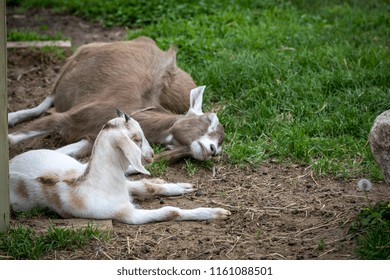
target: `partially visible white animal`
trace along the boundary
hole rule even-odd
[[[138,122],[125,114],[121,114],[121,116],[108,121],[97,136],[89,162],[84,165],[73,158],[57,151],[47,150],[32,150],[19,155],[10,160],[10,199],[13,209],[19,211],[27,211],[36,206],[48,207],[63,217],[73,217],[97,219],[112,219],[129,224],[140,224],[152,222],[166,221],[227,219],[231,212],[221,208],[200,208],[185,210],[175,207],[168,206],[157,209],[147,210],[136,208],[132,201],[132,194],[141,196],[160,195],[166,196],[175,195],[180,195],[194,191],[193,185],[186,183],[164,183],[152,180],[129,181],[124,174],[130,164],[137,171],[144,174],[149,174],[142,164],[142,158],[152,156],[152,150],[149,145]]]

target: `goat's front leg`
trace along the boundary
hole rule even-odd
[[[142,179],[144,180],[134,181],[127,180],[126,183],[129,192],[133,195],[137,195],[142,197],[159,196],[176,196],[181,195],[195,191],[192,184],[188,183],[167,183],[163,180],[159,179]]]
[[[149,209],[136,209],[134,205],[130,204],[120,206],[116,214],[115,212],[114,219],[129,224],[143,224],[152,222],[175,221],[185,221],[204,220],[227,219],[231,215],[230,211],[226,210],[222,208],[207,208],[185,209],[181,209],[176,207],[168,206],[157,209],[147,210]]]

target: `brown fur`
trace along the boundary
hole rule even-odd
[[[37,181],[41,183],[41,191],[42,193],[45,197],[47,201],[49,201],[53,208],[58,213],[62,216],[64,215],[68,215],[63,211],[62,206],[61,199],[58,193],[56,183],[58,182],[54,177],[48,176],[45,176],[37,178]]]
[[[60,178],[52,174],[50,174],[37,178],[37,180],[41,185],[41,190],[46,199],[50,202],[53,207],[62,217],[66,218],[70,218],[72,216],[63,209],[61,199],[57,189],[57,184],[62,181],[70,186],[74,186],[78,179],[76,176],[76,170],[70,170],[64,174],[63,178]],[[74,193],[75,189],[74,189],[69,192],[69,196],[70,204],[75,208],[81,209],[85,207],[84,201],[78,196]]]
[[[73,189],[72,191],[70,191],[68,195],[69,195],[69,201],[73,208],[82,209],[86,208],[85,207],[85,203],[84,200],[80,198],[81,197],[76,194],[75,193]]]
[[[50,115],[34,121],[27,125],[18,132],[40,131],[42,135],[59,132],[67,143],[71,143],[87,137],[93,142],[105,123],[116,116],[116,107],[130,114],[140,123],[146,137],[150,143],[156,143],[165,145],[164,140],[171,132],[170,130],[174,124],[178,127],[177,119],[184,119],[182,115],[174,115],[186,112],[189,108],[191,90],[196,86],[190,75],[176,66],[176,50],[172,47],[167,51],[160,50],[152,39],[145,37],[141,37],[130,41],[107,43],[94,43],[82,46],[67,61],[54,87],[52,94],[56,111]],[[184,125],[184,130],[176,129],[180,141],[172,145],[188,145],[191,141],[207,132],[207,120],[198,115],[187,123],[179,122]],[[171,156],[172,159],[180,156]],[[180,147],[174,147],[173,151]]]
[[[131,209],[127,206],[125,206],[118,211],[114,213],[113,214],[113,219],[119,221],[125,222],[131,212]]]
[[[17,187],[17,193],[22,197],[26,199],[30,198],[29,197],[29,194],[26,188],[26,185],[25,184],[22,180],[18,182]]]
[[[56,112],[49,116],[36,120],[25,127],[19,132],[36,131],[44,131],[48,134],[59,131],[69,143],[77,141],[88,136],[94,140],[102,127],[106,122],[116,116],[116,108],[120,108],[129,114],[140,109],[150,106],[159,107],[158,111],[165,109],[180,113],[185,112],[189,107],[189,92],[196,86],[190,75],[177,67],[175,61],[175,50],[172,48],[167,51],[163,51],[158,48],[152,39],[145,37],[141,37],[131,41],[108,43],[93,43],[80,47],[65,65],[55,85],[52,93]]]
[[[152,196],[156,194],[156,193],[160,193],[161,192],[160,188],[156,185],[148,183],[145,183],[145,188],[148,195]]]
[[[77,175],[77,171],[75,170],[69,170],[64,174],[64,178],[62,178],[62,182],[63,181],[70,186],[75,186],[76,183],[78,179]]]
[[[180,214],[178,212],[174,211],[170,211],[167,215],[168,216],[164,217],[162,221],[174,221],[179,219],[180,218]]]
[[[156,160],[164,159],[170,162],[173,162],[181,158],[183,158],[191,155],[191,152],[189,147],[187,146],[180,146],[171,150],[167,150],[162,152],[155,157]]]

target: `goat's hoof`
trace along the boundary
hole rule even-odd
[[[9,146],[11,146],[15,145],[16,141],[14,136],[10,134],[8,136],[8,142]]]
[[[216,208],[217,212],[215,214],[215,219],[220,219],[224,220],[229,218],[231,216],[231,212],[225,209],[221,208]]]
[[[189,193],[195,191],[195,189],[192,184],[188,183],[178,183],[180,186],[183,192],[183,194],[185,193]]]

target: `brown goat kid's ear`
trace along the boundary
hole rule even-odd
[[[192,89],[190,93],[190,108],[188,112],[189,115],[203,115],[202,106],[202,104],[203,92],[206,87],[207,86],[199,86],[199,87]]]

